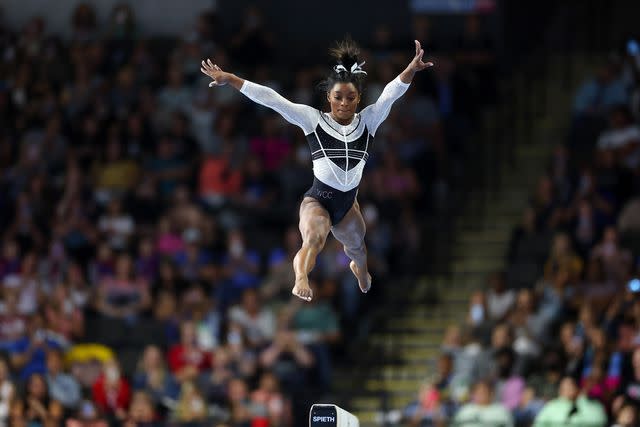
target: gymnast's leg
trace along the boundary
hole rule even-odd
[[[350,267],[358,281],[360,289],[364,293],[368,292],[371,286],[371,277],[368,272],[367,261],[367,252],[364,240],[366,228],[357,200],[356,200],[350,210],[340,222],[332,228],[332,232],[334,236],[344,247],[344,251],[351,260]]]
[[[312,291],[309,286],[308,275],[315,265],[317,255],[325,245],[326,239],[331,228],[331,222],[329,214],[323,206],[316,200],[310,197],[305,197],[302,202],[300,208],[300,218],[299,227],[303,241],[302,246],[294,258],[294,270],[296,278],[294,287],[292,293],[304,300],[309,301],[312,299]]]

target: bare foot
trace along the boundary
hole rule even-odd
[[[308,302],[312,300],[313,292],[308,283],[308,278],[303,278],[305,279],[296,280],[295,286],[292,290],[292,294]]]
[[[361,290],[363,293],[367,293],[370,289],[372,280],[371,275],[367,272],[366,277],[362,277],[359,272],[359,270],[354,261],[350,261],[350,267],[353,273],[357,279]]]

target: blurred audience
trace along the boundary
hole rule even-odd
[[[464,322],[446,329],[441,351],[454,360],[448,393],[441,393],[431,382],[420,391],[421,401],[407,406],[402,417],[388,420],[394,422],[404,419],[408,425],[456,425],[546,427],[565,425],[593,427],[638,425],[640,401],[640,237],[637,216],[640,191],[638,149],[640,143],[638,115],[631,112],[630,95],[637,92],[637,79],[625,79],[625,73],[637,73],[638,56],[610,60],[576,93],[568,143],[557,146],[552,152],[548,170],[535,184],[529,205],[523,213],[522,221],[513,231],[505,259],[507,270],[491,274],[486,287],[472,293]]]
[[[331,64],[277,62],[276,40],[266,13],[255,4],[243,11],[240,30],[226,33],[214,10],[200,12],[192,31],[180,38],[147,38],[135,9],[123,1],[114,5],[103,26],[91,2],[79,2],[69,19],[72,34],[68,40],[47,31],[46,18],[34,17],[16,32],[1,30],[0,49],[0,230],[0,424],[48,426],[165,425],[168,421],[197,427],[227,422],[234,426],[288,427],[306,423],[308,402],[331,394],[333,374],[347,336],[364,328],[369,309],[382,293],[375,291],[363,300],[342,247],[330,240],[313,273],[317,296],[310,305],[291,300],[292,260],[301,243],[297,223],[300,197],[312,182],[310,154],[303,136],[277,115],[251,103],[231,88],[209,89],[198,70],[200,59],[208,57],[245,78],[271,86],[290,99],[324,109],[325,96],[314,92],[314,84],[330,70]],[[469,17],[454,56],[438,55],[443,67],[416,83],[398,102],[378,133],[358,196],[369,231],[371,271],[380,283],[413,275],[427,267],[420,256],[426,243],[421,237],[423,218],[447,211],[451,193],[467,155],[467,141],[474,128],[477,109],[492,98],[495,53],[478,17]],[[362,41],[369,71],[367,101],[371,103],[406,64],[406,46],[397,44],[384,24],[374,31],[373,42]],[[472,321],[505,321],[516,294],[503,286],[504,279],[496,277],[493,293],[484,299],[480,318],[475,307]],[[427,17],[412,17],[412,30],[431,52],[436,48]],[[604,255],[605,275],[619,275],[622,267]],[[443,363],[442,374],[460,364],[467,354]],[[629,122],[612,123],[612,132],[626,132]],[[636,146],[625,138],[625,150]]]

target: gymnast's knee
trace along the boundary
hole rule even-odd
[[[351,254],[366,255],[366,248],[365,244],[364,239],[360,239],[357,241],[353,243],[355,244],[351,245],[344,245],[344,250],[347,255]]]
[[[324,246],[326,240],[326,236],[324,236],[320,233],[316,232],[310,232],[304,236],[303,242],[303,246],[313,249],[320,251]]]

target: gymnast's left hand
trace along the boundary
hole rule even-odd
[[[423,62],[423,58],[424,52],[419,41],[415,39],[415,55],[410,63],[407,68],[414,72],[414,73],[425,69],[434,66],[434,63],[430,61],[427,62]]]
[[[204,59],[201,63],[201,72],[206,75],[213,79],[209,86],[211,87],[216,86],[222,86],[228,83],[231,75],[223,71],[218,65],[213,63],[209,58],[205,62]]]

